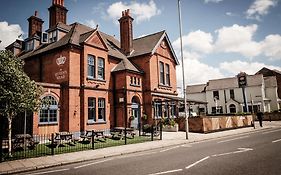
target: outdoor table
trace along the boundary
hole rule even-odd
[[[113,130],[113,132],[111,132],[114,138],[115,137],[120,137],[120,140],[123,139],[124,135],[125,137],[125,127],[114,127]],[[133,139],[135,134],[135,133],[133,128],[126,128],[126,133],[132,136]]]
[[[69,143],[70,144],[71,142],[75,143],[72,138],[73,134],[68,132],[58,132],[55,137],[54,140],[58,142],[59,145],[61,145],[65,143]]]
[[[19,149],[24,149],[26,147],[30,148],[28,149],[33,149],[37,143],[35,143],[31,135],[29,134],[17,134],[16,133],[15,138],[13,141],[13,148],[14,150]]]
[[[92,131],[94,134],[94,138],[99,140],[99,139],[103,138],[101,139],[105,139],[104,130],[92,130],[94,131],[90,130],[86,130],[85,133],[85,135],[83,135],[80,137],[84,140],[81,141],[87,141],[91,140],[92,136]]]

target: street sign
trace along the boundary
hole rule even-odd
[[[248,86],[247,85],[247,76],[246,78],[247,74],[245,72],[241,72],[237,75],[239,88],[244,87]]]

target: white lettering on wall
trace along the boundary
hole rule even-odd
[[[65,78],[67,74],[67,71],[64,71],[60,70],[59,72],[55,73],[55,76],[57,80],[60,80]]]

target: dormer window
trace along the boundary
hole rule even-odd
[[[55,42],[56,42],[58,37],[57,38],[58,32],[57,30],[50,32],[49,35],[49,41],[50,43]]]
[[[30,51],[34,49],[34,40],[28,40],[30,41],[26,41],[25,45],[25,49],[26,51]]]
[[[48,33],[43,32],[41,38],[41,43],[47,43],[48,41]]]

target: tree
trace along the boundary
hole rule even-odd
[[[40,105],[40,97],[43,91],[41,87],[35,84],[35,81],[31,80],[24,72],[23,67],[24,64],[22,60],[12,55],[10,51],[1,50],[0,53],[0,117],[6,117],[8,120],[8,129],[9,151],[9,156],[11,156],[12,147],[11,138],[12,120],[19,114],[25,111],[33,111],[37,110]]]

